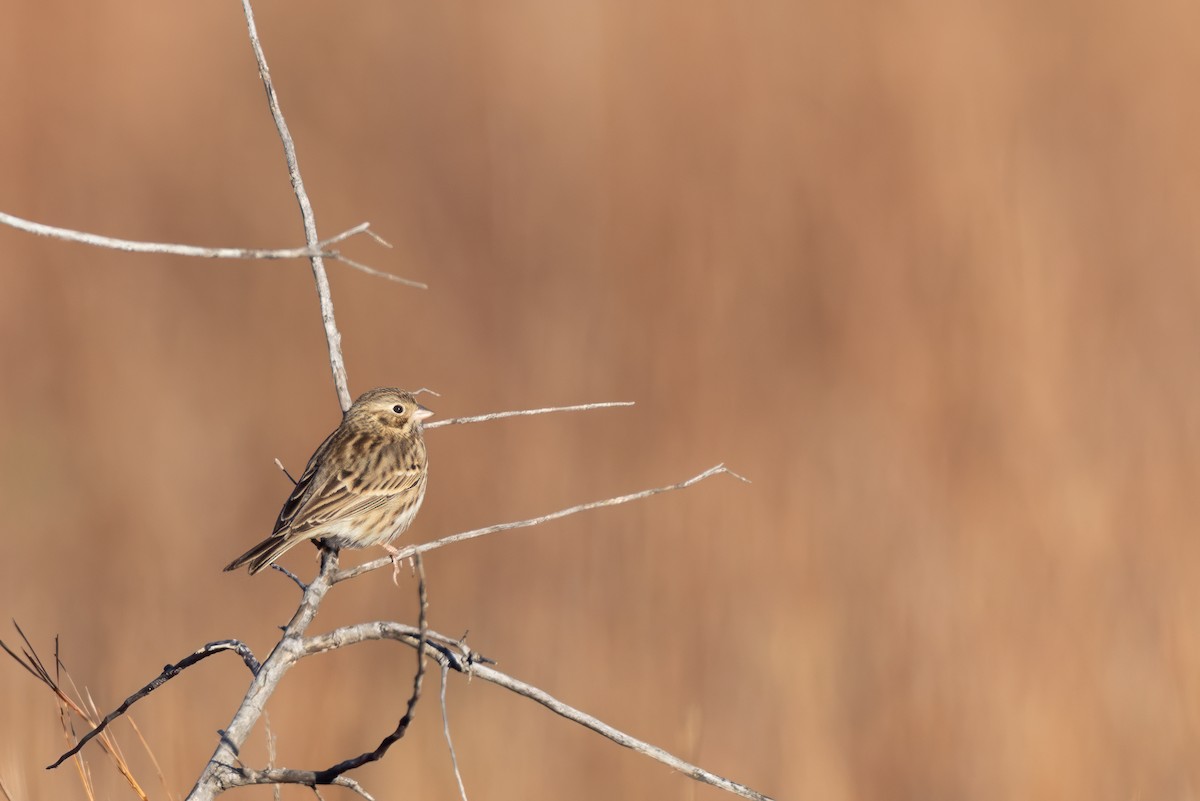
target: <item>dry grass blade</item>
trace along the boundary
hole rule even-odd
[[[0,647],[54,694],[59,704],[61,723],[65,737],[71,746],[77,741],[71,717],[72,712],[91,727],[95,727],[98,716],[90,712],[75,687],[76,699],[68,695],[57,677],[64,674],[74,689],[74,681],[59,658],[57,640],[55,646],[55,675],[51,674],[19,625],[12,621],[24,645],[21,658],[8,645],[0,640]],[[104,732],[98,739],[104,752],[109,755],[117,769],[142,801],[148,801],[148,796],[134,777],[119,748]],[[80,758],[75,761],[80,780],[89,799],[95,799],[90,774],[86,763]]]
[[[171,791],[166,781],[162,768],[148,742],[140,730],[132,716],[127,716],[127,720],[138,738],[145,752],[149,758],[155,770],[166,797],[170,801],[174,801],[175,796]]]

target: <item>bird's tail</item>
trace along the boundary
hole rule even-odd
[[[227,565],[223,571],[232,571],[249,564],[249,574],[253,575],[270,565],[284,553],[300,542],[305,541],[305,538],[286,537],[275,535],[262,541]]]

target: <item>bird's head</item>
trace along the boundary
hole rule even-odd
[[[346,423],[352,426],[366,428],[378,427],[401,434],[420,430],[423,421],[433,415],[432,411],[421,405],[411,393],[395,388],[376,388],[361,395],[345,413]]]

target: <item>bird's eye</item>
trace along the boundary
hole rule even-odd
[[[392,406],[392,411],[397,414],[404,414],[404,407],[399,404]]]

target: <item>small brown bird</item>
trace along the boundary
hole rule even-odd
[[[362,394],[346,412],[340,425],[316,450],[282,508],[271,535],[223,568],[227,572],[248,564],[251,576],[270,565],[282,554],[302,541],[319,540],[334,548],[361,548],[380,544],[394,556],[398,551],[388,544],[408,528],[422,504],[427,482],[427,458],[422,422],[433,414],[409,393],[395,388],[377,388]]]

